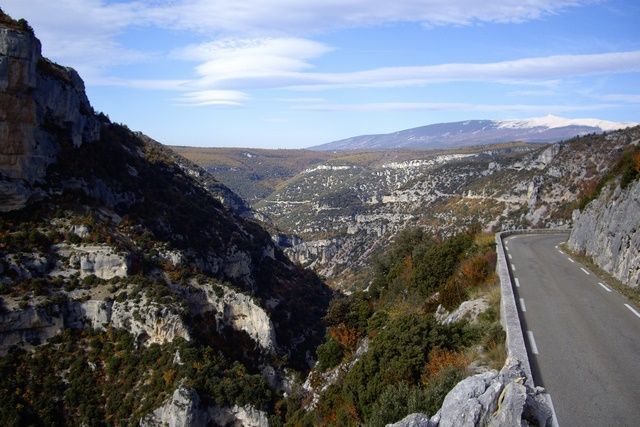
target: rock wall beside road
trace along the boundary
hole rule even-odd
[[[618,183],[605,187],[598,198],[589,203],[583,211],[575,211],[573,215],[574,226],[568,242],[569,247],[573,250],[592,258],[598,266],[628,286],[637,287],[640,283],[640,181],[636,180],[623,190]]]

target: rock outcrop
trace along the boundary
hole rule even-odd
[[[140,427],[203,427],[207,425],[208,417],[207,412],[200,409],[200,398],[195,390],[180,386],[164,404],[140,420]]]
[[[0,316],[0,354],[4,354],[13,345],[25,346],[42,344],[54,336],[59,334],[66,328],[79,329],[89,327],[100,331],[109,326],[126,330],[132,334],[138,344],[149,345],[154,343],[163,344],[180,337],[188,341],[191,337],[188,328],[177,311],[169,306],[155,303],[143,296],[138,303],[130,300],[122,302],[107,300],[70,301],[66,303],[54,304],[42,308],[33,307],[10,311]]]
[[[617,182],[604,188],[598,198],[590,202],[582,212],[574,210],[573,219],[574,225],[568,243],[570,248],[591,258],[601,268],[629,286],[636,287],[640,285],[640,179],[628,185],[624,190]]]
[[[180,385],[164,404],[140,420],[140,427],[203,427],[210,425],[248,427],[268,427],[269,423],[266,413],[256,409],[250,405],[227,407],[207,407],[203,405],[196,391]]]
[[[100,135],[100,122],[96,117],[85,94],[83,81],[73,69],[61,67],[41,57],[41,44],[29,28],[0,28],[0,183],[0,211],[9,211],[24,207],[29,199],[38,192],[37,184],[44,179],[48,166],[55,161],[60,148],[58,139],[61,134],[74,146],[97,140]]]
[[[107,280],[117,277],[127,277],[130,265],[129,259],[126,254],[120,254],[112,247],[105,245],[59,245],[55,247],[55,252],[60,256],[68,259],[68,268],[64,268],[66,272],[77,271],[82,278],[93,275],[101,279]]]
[[[255,299],[250,296],[234,290],[222,284],[213,284],[209,283],[196,286],[200,292],[191,297],[195,312],[205,312],[212,311],[219,329],[228,326],[238,331],[244,331],[263,349],[268,352],[275,352],[277,348],[275,329],[269,316],[265,309],[258,305]]]
[[[500,372],[494,371],[489,371],[466,378],[456,385],[447,395],[440,410],[431,417],[425,414],[411,414],[400,421],[389,426],[398,427],[460,427],[491,426],[500,427],[523,426],[544,426],[551,425],[552,412],[547,403],[546,394],[542,388],[532,388],[525,384],[525,376],[518,360],[509,357]]]
[[[443,324],[446,325],[460,321],[465,320],[471,323],[475,322],[480,314],[487,310],[489,307],[489,303],[486,298],[480,298],[474,300],[464,301],[457,309],[450,313],[440,304],[437,309],[435,316],[438,321]]]
[[[211,421],[217,425],[236,427],[268,427],[269,425],[267,416],[265,412],[256,409],[249,405],[241,406],[235,405],[229,408],[225,407],[223,408],[215,407],[209,409],[208,413]]]

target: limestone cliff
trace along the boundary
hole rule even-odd
[[[59,151],[58,130],[76,147],[84,143],[98,140],[100,133],[100,124],[85,94],[83,81],[73,69],[61,67],[41,57],[41,44],[30,29],[15,26],[0,29],[0,211],[7,211],[24,207],[27,201],[37,193],[38,184],[45,178],[47,167],[56,160]]]
[[[573,250],[591,257],[598,266],[629,286],[638,287],[640,283],[640,179],[622,189],[619,180],[605,187],[598,198],[589,203],[582,212],[576,210],[573,215],[574,226],[568,242],[569,247]]]

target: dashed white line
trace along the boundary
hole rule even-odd
[[[585,274],[590,275],[589,271],[588,271],[585,269],[581,267],[580,268]]]
[[[520,288],[518,287],[520,287],[520,283],[518,278],[515,278],[515,281],[516,287]]]
[[[511,264],[511,267],[512,271],[516,271],[516,268],[514,264]]]
[[[522,312],[526,312],[526,308],[525,303],[523,298],[520,298],[520,302],[521,310]]]
[[[612,290],[602,283],[600,282],[598,282],[598,286],[599,285],[603,288],[608,292],[612,292]]]
[[[508,256],[511,261],[512,257],[512,256],[509,252]]]
[[[576,262],[572,259],[568,257],[567,258],[570,262],[574,263]]]
[[[640,313],[633,308],[633,307],[628,304],[625,303],[624,305],[638,317],[640,318]]]
[[[531,349],[532,353],[536,355],[538,355],[539,354],[532,331],[528,330],[527,333]]]

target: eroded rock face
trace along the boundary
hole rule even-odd
[[[85,94],[83,81],[74,70],[58,66],[42,58],[40,41],[30,32],[3,27],[0,31],[0,183],[0,211],[8,211],[22,208],[37,191],[34,185],[43,179],[48,165],[54,162],[60,147],[56,140],[58,131],[66,136],[74,146],[97,140],[100,134],[100,123],[93,115],[93,111]]]
[[[227,407],[203,407],[196,391],[180,385],[164,404],[140,420],[140,427],[203,427],[209,425],[248,427],[268,427],[268,419],[266,413],[256,409],[250,405]]]
[[[119,253],[113,248],[107,245],[72,245],[62,244],[54,247],[55,252],[60,256],[68,259],[69,268],[65,269],[67,274],[71,271],[77,271],[82,278],[92,275],[102,279],[108,280],[115,277],[127,277],[130,263],[127,255]]]
[[[246,405],[242,407],[235,405],[229,408],[227,407],[222,408],[218,407],[210,408],[208,412],[211,420],[213,422],[217,425],[239,427],[268,427],[269,425],[267,416],[265,412],[256,409],[250,405]]]
[[[138,344],[147,345],[155,343],[162,344],[170,342],[179,337],[188,341],[192,338],[189,331],[178,312],[169,306],[157,304],[143,297],[138,304],[133,301],[122,302],[107,300],[70,301],[64,304],[53,304],[45,308],[30,307],[22,310],[11,311],[0,316],[0,355],[5,353],[12,345],[25,346],[42,344],[52,337],[61,333],[66,328],[80,329],[90,327],[101,331],[109,326],[126,330],[133,335]]]
[[[245,332],[259,345],[268,352],[274,352],[277,348],[275,329],[267,312],[250,296],[236,291],[222,284],[200,284],[197,288],[203,293],[192,297],[197,312],[205,312],[213,309],[218,327],[229,326],[236,330]]]
[[[140,420],[140,427],[199,427],[207,425],[208,418],[208,414],[200,409],[200,400],[198,394],[192,389],[181,386],[175,390],[171,397],[166,401],[164,405],[158,408]]]
[[[4,355],[9,348],[14,345],[25,346],[40,344],[61,333],[64,328],[64,320],[62,314],[59,310],[46,310],[30,307],[23,310],[13,311],[0,315],[0,356]]]
[[[574,226],[569,239],[568,244],[571,249],[591,257],[598,266],[629,286],[636,287],[640,285],[640,181],[636,181],[623,190],[619,185],[605,187],[599,197],[587,205],[583,212],[574,211],[573,218]]]

